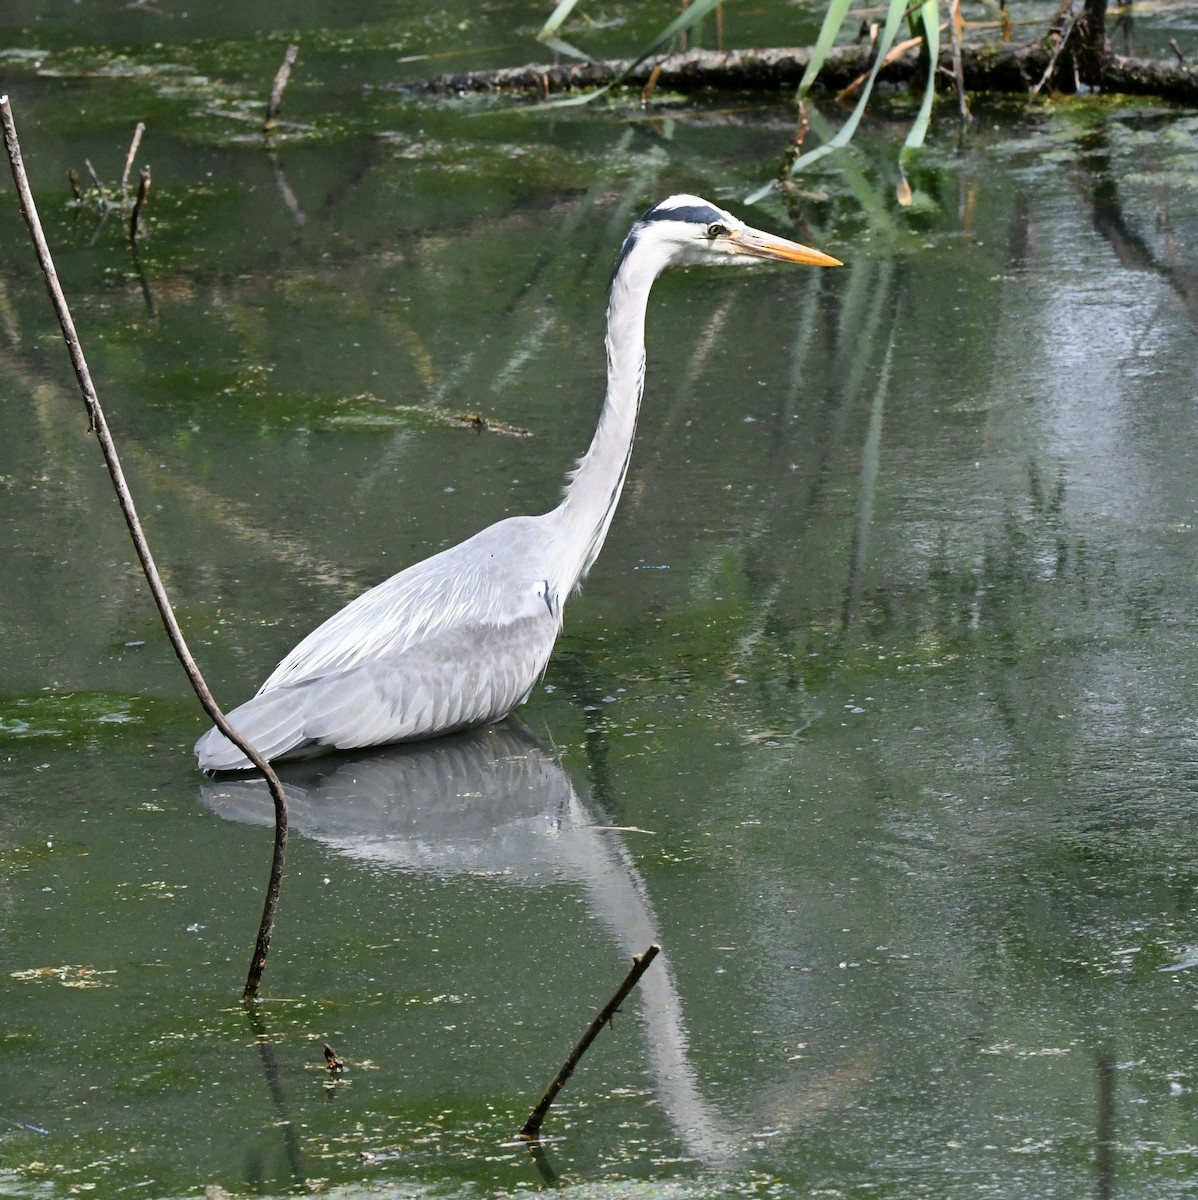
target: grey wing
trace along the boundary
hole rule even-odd
[[[349,748],[425,738],[500,719],[525,700],[546,665],[561,625],[561,605],[547,578],[535,579],[526,527],[535,519],[519,518],[494,526],[459,546],[413,567],[358,598],[311,634],[287,656],[253,699],[230,714],[230,720],[268,759],[326,748]],[[214,728],[198,741],[195,752],[204,770],[238,770],[250,766],[242,753]]]
[[[545,668],[557,634],[555,626],[538,617],[526,617],[499,628],[478,626],[448,630],[391,659],[383,658],[340,676],[300,685],[306,716],[305,736],[322,745],[345,748],[421,739],[499,720],[525,701]]]
[[[269,759],[321,748],[343,749],[418,740],[501,719],[524,701],[547,664],[557,633],[557,624],[549,620],[533,616],[500,628],[479,626],[449,629],[398,654],[375,659],[343,671],[277,687],[259,695],[229,715],[230,722]],[[250,765],[240,750],[213,728],[195,747],[204,770],[240,770]]]

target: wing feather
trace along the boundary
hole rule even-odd
[[[536,518],[521,517],[498,523],[463,544],[414,566],[359,597],[302,641],[279,665],[254,698],[230,714],[230,720],[270,759],[320,746],[343,749],[424,738],[500,719],[525,700],[544,669],[561,626],[559,599],[550,588],[543,562],[545,539]],[[207,770],[242,770],[249,761],[216,730],[211,730],[195,746],[201,767]]]
[[[457,625],[503,624],[526,614],[535,601],[532,593],[544,572],[547,533],[544,517],[521,516],[499,522],[459,544],[414,565],[362,594],[305,637],[279,664],[263,684],[259,693],[306,678],[345,671],[366,662],[396,654]]]

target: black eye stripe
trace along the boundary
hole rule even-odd
[[[714,224],[723,224],[725,219],[722,213],[710,206],[705,205],[697,206],[692,205],[667,208],[656,206],[648,211],[640,220],[645,224],[663,220],[669,220],[692,223],[703,226]]]

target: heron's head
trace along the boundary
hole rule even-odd
[[[692,195],[680,194],[669,197],[650,208],[632,228],[616,264],[613,280],[634,256],[644,262],[644,269],[654,274],[670,264],[731,263],[765,259],[821,266],[841,266],[839,260],[814,249],[775,235],[755,229],[707,200]]]

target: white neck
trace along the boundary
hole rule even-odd
[[[573,473],[561,504],[554,510],[556,583],[563,601],[587,573],[603,545],[624,483],[630,458],[644,382],[645,364],[644,322],[650,288],[668,259],[668,251],[639,241],[626,248],[613,280],[609,305],[606,343],[608,368],[606,397],[592,442]]]

